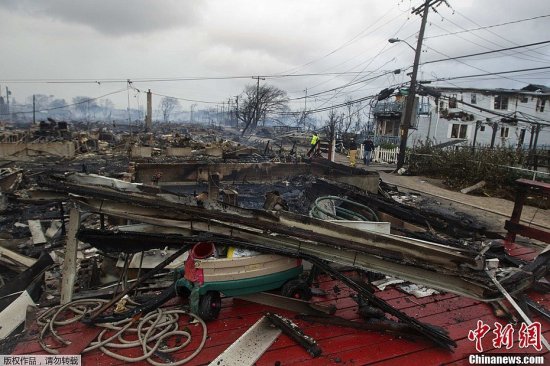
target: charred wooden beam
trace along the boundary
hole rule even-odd
[[[532,287],[537,280],[550,272],[550,246],[548,246],[546,250],[539,254],[533,261],[522,266],[520,271],[517,271],[500,281],[500,283],[509,293],[513,294],[521,292],[526,288]]]
[[[175,196],[144,193],[121,192],[105,186],[96,187],[55,180],[51,185],[67,191],[80,206],[92,212],[102,213],[160,226],[185,229],[193,233],[203,232],[226,237],[234,240],[265,245],[271,248],[282,248],[299,254],[319,256],[332,262],[387,274],[439,289],[486,301],[497,299],[502,296],[484,273],[484,256],[465,248],[453,247],[394,235],[370,233],[332,223],[287,212],[276,213],[259,210],[248,210],[227,205],[223,206],[207,205],[203,208],[192,205],[188,200]],[[515,290],[530,285],[528,281],[522,281],[519,286],[512,284]]]
[[[95,247],[105,253],[115,253],[119,252],[130,253],[136,253],[153,249],[161,249],[167,246],[173,248],[177,248],[181,247],[183,240],[188,240],[192,238],[176,234],[163,234],[105,230],[89,229],[83,228],[78,232],[77,237],[80,241],[85,242]]]
[[[390,321],[360,322],[348,320],[334,315],[316,315],[298,314],[296,318],[309,322],[313,322],[363,330],[382,332],[410,338],[408,337],[418,337],[419,333],[407,324]]]
[[[287,335],[301,346],[309,353],[314,357],[318,357],[322,354],[322,350],[314,339],[304,334],[302,330],[294,323],[290,320],[280,315],[275,313],[270,313],[268,312],[264,314],[268,320],[273,324],[279,328]]]
[[[453,215],[447,215],[440,213],[433,212],[422,207],[411,207],[401,204],[390,198],[386,198],[376,195],[365,193],[351,186],[345,184],[318,179],[312,187],[313,191],[320,195],[327,194],[332,194],[337,190],[339,195],[344,195],[357,202],[367,206],[376,211],[389,214],[407,222],[426,228],[432,227],[453,237],[457,238],[469,237],[479,235],[483,235],[493,238],[500,238],[501,236],[492,232],[487,231],[486,227],[478,222]]]
[[[94,198],[95,203],[98,198],[111,200],[115,202],[125,202],[136,207],[138,211],[150,209],[162,209],[157,218],[184,220],[217,220],[250,226],[254,228],[284,235],[297,236],[331,245],[345,246],[351,249],[360,248],[364,251],[370,251],[373,255],[387,256],[401,260],[422,263],[428,258],[433,262],[429,265],[438,265],[455,270],[464,265],[482,268],[482,263],[473,256],[461,254],[467,249],[455,248],[392,235],[374,234],[351,228],[344,228],[340,225],[287,212],[274,213],[258,210],[248,210],[231,207],[225,210],[211,210],[193,206],[159,200],[156,196],[149,196],[138,194],[125,194],[104,188],[75,186],[71,184],[65,184],[65,188],[68,192]],[[424,248],[420,253],[416,248],[419,246]]]
[[[148,272],[140,278],[130,286],[123,291],[117,295],[109,302],[105,304],[87,319],[87,322],[94,323],[96,318],[103,313],[114,304],[123,297],[135,289],[141,284],[152,277],[185,252],[190,248],[190,244],[185,244],[182,248],[177,251],[160,263],[154,268]]]
[[[329,266],[319,258],[312,256],[303,257],[333,277],[341,281],[349,287],[356,291],[361,296],[368,300],[370,304],[378,308],[404,322],[436,344],[444,348],[456,347],[456,342],[452,340],[444,329],[432,326],[422,323],[417,320],[394,308],[383,300],[377,297],[363,284],[354,280]]]
[[[176,296],[175,283],[173,283],[165,288],[162,292],[148,301],[131,309],[121,313],[115,313],[104,316],[98,316],[90,318],[84,318],[82,322],[89,324],[114,323],[137,315],[138,314],[146,314],[158,308],[172,298]]]
[[[98,201],[86,199],[80,199],[76,201],[86,210],[94,212],[102,212],[111,215],[160,226],[190,229],[196,232],[204,232],[229,238],[235,243],[239,241],[251,243],[258,247],[263,246],[274,249],[281,248],[297,253],[316,255],[333,262],[358,268],[380,272],[439,289],[456,293],[484,301],[492,300],[499,293],[487,285],[487,279],[485,275],[478,276],[476,270],[452,271],[434,266],[425,268],[416,267],[410,262],[372,254],[360,247],[356,249],[345,248],[346,241],[336,237],[330,244],[319,243],[308,239],[271,233],[267,230],[262,230],[231,223],[214,220],[193,220],[181,221],[174,219],[163,218],[166,212],[161,210],[118,204],[106,201]],[[383,256],[384,250],[379,251]]]
[[[236,298],[260,304],[267,305],[278,308],[293,311],[298,313],[316,315],[333,314],[337,309],[333,306],[319,304],[315,304],[308,301],[283,296],[265,292],[241,295]]]
[[[550,310],[542,305],[537,303],[531,299],[527,298],[525,298],[525,302],[529,308],[535,311],[540,315],[544,317],[547,321],[550,321]]]
[[[12,280],[0,288],[0,311],[6,308],[12,300],[9,296],[15,293],[19,294],[22,291],[29,287],[37,278],[41,277],[45,270],[54,263],[50,255],[45,252],[43,252],[39,259],[29,268],[21,273]],[[36,302],[39,298],[33,298]],[[34,293],[34,291],[28,291]]]

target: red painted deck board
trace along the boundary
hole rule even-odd
[[[447,330],[458,346],[454,352],[442,350],[426,340],[409,340],[382,333],[307,322],[294,319],[295,313],[242,300],[227,298],[222,300],[222,308],[218,320],[208,323],[208,337],[203,351],[187,365],[205,365],[215,358],[237,339],[267,311],[279,313],[295,321],[305,333],[316,339],[323,351],[323,355],[315,359],[283,333],[259,360],[256,365],[273,365],[278,361],[282,365],[401,365],[437,365],[442,364],[465,365],[469,355],[476,352],[473,343],[466,338],[470,329],[474,329],[479,319],[493,327],[496,318],[490,305],[460,296],[446,293],[418,299],[392,286],[383,291],[376,291],[376,296],[386,301],[393,307],[422,322],[442,327]],[[326,276],[321,276],[315,286],[325,291],[326,295],[313,298],[316,303],[336,306],[336,316],[359,322],[364,321],[357,313],[358,305],[350,296],[355,294],[343,284]],[[59,328],[59,333],[68,339],[77,340],[71,348],[82,349],[94,332],[86,326],[76,324]],[[97,350],[83,356],[83,365],[124,365],[124,361],[116,360]],[[36,341],[36,328],[35,337],[19,344],[16,353],[45,353]],[[192,353],[199,342],[200,327],[190,326],[195,338],[187,348],[173,355],[175,361]],[[531,292],[530,297],[540,304],[550,307],[550,295]],[[521,256],[532,256],[536,254],[532,249],[516,246],[514,254]],[[489,336],[482,340],[488,354],[502,351],[493,347]],[[550,323],[534,315],[532,320],[540,320],[546,337],[550,338]],[[134,357],[142,353],[138,349],[120,350],[121,354]],[[548,353],[534,351],[534,354],[543,355],[548,358]],[[146,360],[134,365],[147,365]],[[515,348],[514,352],[526,352]]]

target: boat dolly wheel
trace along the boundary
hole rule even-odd
[[[301,279],[294,279],[290,280],[283,285],[281,289],[281,294],[284,296],[302,300],[310,300],[312,296],[312,293],[310,288],[306,281]]]
[[[221,299],[219,291],[209,291],[199,298],[199,309],[198,314],[204,321],[208,321],[213,320],[217,318],[221,309]]]

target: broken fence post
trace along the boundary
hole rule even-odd
[[[464,194],[466,194],[473,191],[483,187],[486,185],[486,182],[483,180],[469,187],[467,187],[461,190],[460,192]]]
[[[61,296],[60,303],[65,304],[71,301],[73,293],[76,274],[76,265],[78,241],[76,237],[80,224],[80,211],[76,208],[71,208],[70,212],[65,254],[63,265],[61,288]]]

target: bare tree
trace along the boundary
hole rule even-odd
[[[66,119],[70,119],[71,113],[69,109],[65,100],[66,99],[55,99],[53,100],[52,100],[49,106],[50,110],[50,114],[56,118]]]
[[[248,85],[245,87],[243,100],[237,104],[237,118],[244,123],[243,134],[249,129],[255,129],[262,117],[264,120],[273,114],[287,110],[288,99],[286,92],[274,86],[268,85],[256,86],[258,85]]]
[[[73,98],[73,102],[75,111],[77,111],[84,120],[88,121],[90,116],[90,112],[98,107],[97,103],[95,99],[83,96],[78,96]]]
[[[338,132],[343,135],[350,131],[353,126],[354,132],[356,132],[360,123],[360,119],[359,112],[361,107],[360,103],[356,103],[352,102],[351,98],[348,97],[346,101],[346,105],[345,107],[347,112],[345,116],[347,118],[342,118],[339,128]]]
[[[29,104],[33,105],[33,98],[34,96],[34,103],[36,111],[39,111],[47,109],[50,107],[50,104],[53,99],[54,95],[35,94],[35,95],[27,98]]]
[[[170,116],[176,107],[179,107],[179,102],[176,98],[170,97],[163,97],[159,105],[159,109],[162,114],[163,118],[163,120],[165,123],[169,121]]]
[[[328,119],[323,127],[323,129],[329,141],[331,141],[336,138],[336,133],[338,129],[342,122],[343,116],[336,111],[332,109],[329,113],[328,115]]]
[[[102,100],[101,99],[100,105],[101,109],[102,117],[104,121],[109,121],[111,118],[112,112],[115,107],[114,103],[111,100],[107,98]]]

